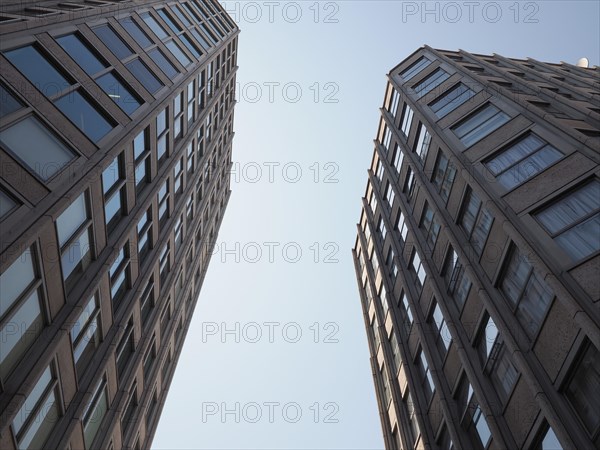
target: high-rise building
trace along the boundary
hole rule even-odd
[[[426,46],[415,52],[388,73],[388,82],[353,255],[368,338],[372,366],[386,449],[593,449],[600,445],[600,69],[476,54],[438,50]]]
[[[229,195],[238,28],[216,0],[161,1],[121,0],[51,1],[3,1],[0,9],[0,425],[1,449],[149,449],[195,306]]]

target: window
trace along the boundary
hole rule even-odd
[[[434,328],[436,333],[436,337],[435,337],[437,346],[443,358],[446,354],[452,341],[452,338],[444,316],[436,300],[434,299],[434,305],[431,313],[430,320]]]
[[[408,203],[412,200],[415,190],[416,180],[413,172],[411,167],[408,167],[403,191],[406,195]]]
[[[41,333],[45,325],[44,321],[42,300],[40,287],[41,283],[36,274],[37,266],[33,249],[26,249],[0,276],[0,333],[1,341],[0,364],[0,379],[5,380]],[[19,324],[19,333],[15,329],[15,324]]]
[[[414,63],[400,73],[400,75],[406,82],[412,78],[428,66],[431,62],[427,57],[422,56]]]
[[[413,402],[412,397],[410,393],[407,388],[405,400],[404,398],[407,414],[408,414],[410,429],[410,433],[408,433],[412,436],[412,440],[408,448],[413,448],[416,442],[420,435],[420,427],[419,427],[416,415],[416,408]]]
[[[455,448],[450,436],[447,426],[444,424],[437,440],[436,441],[440,449],[441,450],[454,450]]]
[[[522,254],[521,255],[517,247],[513,245],[507,258],[506,267],[500,283],[500,289],[516,313],[517,318],[530,337],[533,337],[539,328],[554,296],[552,291]]]
[[[430,402],[432,398],[435,391],[435,387],[427,360],[421,348],[418,354],[417,359],[417,364],[421,379],[421,384],[422,390],[428,402]]]
[[[426,273],[422,263],[422,261],[416,249],[413,250],[409,266],[414,273],[415,281],[415,286],[419,292],[422,290],[426,277]]]
[[[160,321],[160,325],[161,341],[164,342],[166,341],[168,337],[166,333],[167,328],[172,316],[172,305],[170,297],[166,303],[167,303],[164,308],[161,314]]]
[[[130,16],[119,20],[119,22],[121,25],[142,48],[145,49],[153,44],[151,40],[148,36],[133,19],[134,18]]]
[[[563,250],[575,261],[581,260],[600,250],[600,181],[596,179],[580,187],[564,196],[534,215],[537,220]]]
[[[396,144],[394,149],[393,160],[393,165],[398,173],[400,173],[400,171],[404,155],[401,149],[398,144]]]
[[[399,370],[402,365],[402,362],[400,350],[399,343],[396,331],[391,333],[390,342],[390,346],[392,351],[393,357],[394,368],[393,372],[396,376]]]
[[[187,171],[189,175],[193,172],[194,168],[195,157],[192,143],[191,140],[186,149],[186,161]]]
[[[169,79],[175,78],[180,72],[170,61],[165,55],[159,48],[156,47],[146,52],[150,57]]]
[[[0,83],[0,118],[2,118],[16,111],[17,111],[23,107],[22,103],[16,98]]]
[[[429,105],[438,118],[442,118],[457,108],[475,95],[473,91],[462,83],[458,83],[431,103]]]
[[[434,169],[434,176],[432,182],[437,189],[445,203],[447,203],[454,180],[456,176],[456,170],[452,162],[451,164],[443,151],[439,150],[437,160]]]
[[[406,103],[404,106],[402,117],[401,125],[401,129],[402,133],[406,136],[408,136],[412,122],[413,117],[414,113],[411,107]]]
[[[458,256],[455,250],[450,245],[443,268],[443,275],[449,292],[452,296],[459,311],[462,311],[462,309],[468,296],[472,283],[469,277],[466,275],[464,266],[459,260]]]
[[[183,216],[182,214],[177,217],[174,228],[174,242],[175,254],[177,254],[183,243]]]
[[[160,163],[162,159],[168,155],[169,149],[169,134],[168,115],[168,111],[165,107],[158,115],[156,119],[157,135],[157,159]]]
[[[61,416],[60,395],[58,388],[54,364],[54,362],[46,368],[26,398],[22,407],[20,408],[12,422],[12,426],[17,442],[18,449],[43,448],[45,443]]]
[[[134,77],[146,90],[152,94],[154,94],[160,90],[164,85],[148,68],[139,58],[137,58],[125,63],[126,68],[131,72]]]
[[[155,388],[151,396],[151,398],[149,402],[147,411],[146,416],[146,428],[150,430],[151,424],[156,414],[158,403],[158,397],[156,388]]]
[[[193,79],[187,86],[187,121],[189,125],[194,121],[195,117],[195,97],[196,99],[195,90],[195,83]]]
[[[170,347],[169,349],[165,361],[163,364],[161,376],[162,380],[163,386],[165,386],[168,379],[168,376],[171,365],[172,359],[172,352]]]
[[[499,332],[492,318],[488,316],[486,320],[484,320],[483,325],[480,331],[477,346],[480,359],[481,365],[485,366],[492,355],[492,354],[496,346],[497,349],[497,342],[499,338]]]
[[[106,378],[104,376],[96,386],[90,401],[86,406],[83,412],[83,422],[84,440],[86,449],[96,448],[93,445],[94,440],[100,428],[109,406]]]
[[[161,252],[160,259],[160,275],[161,289],[170,271],[170,251],[169,253],[170,246],[168,241],[163,248]]]
[[[115,355],[118,379],[121,380],[129,362],[135,350],[134,331],[133,318],[130,318],[127,324],[122,337],[117,345]]]
[[[138,404],[137,390],[137,386],[135,382],[131,389],[125,408],[121,417],[121,428],[123,437],[127,436],[127,435],[130,430],[131,425],[135,422],[134,417]]]
[[[399,101],[400,96],[398,92],[390,85],[391,93],[391,95],[387,109],[395,118],[397,112]]]
[[[152,246],[152,212],[151,208],[149,208],[142,216],[138,222],[137,226],[138,244],[138,259],[140,260],[140,264],[144,260]]]
[[[71,34],[56,38],[56,40],[59,44],[69,55],[88,75],[92,76],[107,68],[108,66],[104,60],[83,41],[79,34]]]
[[[4,189],[0,188],[0,221],[7,216],[16,208],[19,203],[12,195],[4,191]]]
[[[43,181],[48,181],[64,168],[69,162],[76,158],[75,153],[70,149],[51,131],[34,116],[28,117],[0,131],[0,141],[5,148],[21,162],[25,165]]]
[[[104,24],[93,29],[94,32],[103,43],[118,59],[123,59],[133,55],[133,51],[131,49],[108,24]]]
[[[149,130],[147,127],[134,138],[133,145],[133,150],[135,170],[134,179],[135,177],[136,194],[140,193],[150,180],[150,159]]]
[[[464,120],[452,128],[453,131],[463,144],[468,147],[482,139],[497,129],[504,124],[509,121],[510,117],[492,104],[488,103],[477,111],[471,114]]]
[[[140,299],[140,311],[142,327],[145,329],[150,323],[148,320],[153,309],[155,305],[154,292],[154,278],[150,277],[149,281],[148,281]]]
[[[482,254],[485,243],[489,235],[493,221],[493,217],[489,211],[482,206],[482,202],[469,186],[467,190],[464,201],[460,220],[460,224],[465,232],[475,251],[478,256]]]
[[[414,90],[417,94],[418,98],[422,97],[438,86],[447,79],[449,78],[449,74],[442,69],[438,68],[424,79],[413,87]]]
[[[103,75],[96,79],[96,82],[107,95],[126,113],[130,115],[138,109],[141,105],[140,100],[133,93],[131,89],[127,86],[125,84],[115,72],[110,72],[104,75]]]
[[[477,405],[474,412],[472,422],[483,448],[487,448],[488,445],[491,440],[491,432],[488,425],[485,417],[482,412],[481,408]]]
[[[183,106],[183,93],[179,93],[181,94],[177,94],[173,101],[174,121],[174,139],[176,140],[182,136],[184,115]]]
[[[514,365],[505,345],[501,344],[490,371],[490,377],[499,395],[503,402],[507,402],[513,388],[517,381],[518,376],[518,372]]]
[[[410,305],[404,291],[402,291],[398,303],[398,305],[404,314],[404,327],[405,337],[407,338],[409,337],[413,322],[413,317]]]
[[[377,316],[376,314],[371,324],[371,330],[373,334],[375,342],[374,344],[375,346],[375,353],[377,353],[381,345],[381,341],[378,321]]]
[[[66,75],[59,69],[60,65],[56,64],[48,59],[34,44],[21,48],[4,52],[4,56],[35,86],[46,95],[62,91],[72,84]]]
[[[148,13],[144,13],[140,16],[148,26],[156,35],[160,40],[167,38],[168,36],[167,32],[164,29],[153,16]]]
[[[561,158],[563,154],[555,148],[534,134],[530,133],[524,137],[497,153],[491,158],[487,159],[484,164],[502,187],[508,190],[513,188],[532,178]]]
[[[571,376],[565,388],[565,395],[573,410],[577,416],[591,435],[596,435],[600,427],[600,404],[597,400],[598,392],[598,386],[600,382],[600,353],[596,347],[589,341],[583,351],[579,360],[575,366]]]
[[[545,424],[545,430],[539,439],[538,443],[534,446],[532,450],[563,450],[563,448],[555,434],[553,430],[549,425]]]
[[[392,207],[395,196],[394,190],[390,183],[388,181],[386,184],[385,193],[385,197],[390,208]]]
[[[98,142],[112,130],[115,124],[106,114],[94,106],[86,97],[80,88],[68,94],[53,101],[58,109],[94,143]]]
[[[85,305],[82,311],[78,317],[70,332],[73,349],[73,355],[78,375],[81,376],[99,345],[102,337],[99,302],[95,294]]]
[[[414,150],[417,154],[422,165],[424,165],[426,160],[432,138],[430,134],[427,130],[424,124],[421,123],[419,126],[418,139]]]
[[[157,355],[156,344],[156,340],[154,336],[152,342],[148,348],[144,357],[143,368],[144,378],[145,382],[149,382],[149,376],[151,372],[155,362]]]
[[[174,188],[175,202],[179,198],[183,191],[183,157],[181,157],[176,163],[173,169]]]
[[[436,220],[434,211],[426,201],[423,211],[420,224],[420,228],[422,228],[424,236],[425,237],[427,246],[432,250],[435,246],[439,233],[441,227],[438,221]]]
[[[408,228],[405,222],[404,214],[400,211],[399,210],[395,223],[394,228],[399,232],[402,239],[401,240],[401,244],[403,245],[406,240],[408,233]]]
[[[169,183],[167,178],[162,185],[157,194],[158,200],[158,211],[159,225],[161,230],[169,216]]]
[[[123,202],[126,197],[125,184],[123,153],[121,153],[111,161],[110,165],[102,172],[102,181],[104,197],[104,201],[105,221],[108,233],[114,230],[115,226],[119,221],[125,211]]]
[[[72,202],[58,218],[56,221],[56,226],[61,255],[61,262],[63,277],[67,291],[71,290],[75,282],[83,273],[88,266],[92,258],[92,231],[87,194],[84,192]]]
[[[121,305],[121,301],[130,284],[129,247],[128,241],[119,252],[116,259],[113,263],[109,270],[111,297],[115,311]]]

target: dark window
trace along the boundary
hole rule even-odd
[[[169,78],[173,78],[180,73],[172,63],[168,59],[161,50],[155,48],[148,51],[148,54],[151,58]]]
[[[115,32],[108,24],[104,24],[93,29],[94,32],[98,37],[112,52],[117,58],[122,59],[126,58],[129,56],[133,55],[133,51],[127,45]]]
[[[439,150],[438,157],[434,169],[434,175],[433,182],[445,203],[447,203],[456,174],[456,170],[452,162],[451,164],[443,151]]]
[[[125,84],[112,72],[110,72],[96,79],[97,83],[103,90],[122,110],[128,114],[135,112],[139,108],[141,104],[139,100]]]
[[[136,384],[134,384],[126,404],[125,409],[121,418],[121,423],[122,435],[125,437],[129,431],[131,426],[134,422],[134,417],[138,404],[137,392],[137,388]]]
[[[484,245],[490,232],[493,220],[493,216],[486,208],[482,206],[482,202],[470,187],[468,189],[463,204],[463,208],[460,221],[460,224],[476,252],[479,256],[483,251]]]
[[[18,100],[5,89],[1,83],[0,85],[0,118],[5,116],[22,108],[22,103]]]
[[[141,84],[148,91],[153,94],[160,90],[164,85],[147,67],[147,66],[138,59],[135,59],[125,64],[128,69]]]
[[[84,71],[90,75],[93,75],[108,67],[95,52],[76,34],[71,34],[55,39],[59,44],[69,55],[73,60],[77,62]]]
[[[3,53],[11,63],[28,78],[30,82],[48,96],[60,92],[72,84],[67,80],[67,76],[62,74],[57,67],[53,64],[34,46],[30,46],[24,47]]]
[[[133,319],[131,318],[128,322],[123,335],[116,348],[115,358],[116,358],[117,375],[120,381],[135,349]]]
[[[153,43],[147,35],[133,19],[131,16],[123,19],[119,20],[119,22],[123,27],[133,38],[142,48],[146,48],[153,44]]]
[[[81,93],[79,89],[54,101],[55,105],[91,140],[96,143],[100,140],[113,129],[113,124],[107,118],[104,113],[98,111]]]
[[[141,14],[141,17],[148,26],[157,36],[161,40],[168,37],[168,35],[162,26],[157,22],[155,18],[148,13],[143,13],[145,14]]]
[[[475,95],[473,91],[462,83],[459,83],[444,93],[430,104],[430,107],[437,117],[441,118],[457,108]]]

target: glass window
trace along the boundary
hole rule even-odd
[[[12,113],[22,108],[21,102],[14,97],[11,93],[0,84],[0,118]]]
[[[475,95],[473,91],[462,83],[458,83],[435,100],[429,105],[438,118],[442,118],[457,108]]]
[[[517,247],[513,245],[508,257],[505,271],[501,280],[500,288],[505,297],[516,311],[516,315],[522,325],[530,336],[533,337],[539,328],[554,296],[553,292],[547,285],[523,255],[521,255]]]
[[[398,173],[400,172],[401,167],[404,155],[399,145],[397,144],[396,144],[394,149],[393,160],[393,165]]]
[[[473,424],[475,427],[478,436],[484,448],[486,448],[489,443],[491,439],[491,432],[487,423],[487,421],[481,410],[480,406],[477,406],[474,413],[473,418]]]
[[[158,114],[156,119],[157,133],[157,159],[160,161],[163,157],[167,155],[168,151],[168,135],[169,131],[168,126],[168,122],[167,107]]]
[[[408,136],[412,122],[413,116],[414,116],[414,112],[411,107],[407,104],[405,104],[404,107],[402,116],[401,129],[402,133],[406,136]]]
[[[143,328],[146,328],[150,323],[148,319],[155,305],[154,296],[154,280],[151,276],[144,290],[140,302],[141,320]]]
[[[13,430],[17,439],[17,445],[19,449],[31,449],[43,448],[45,442],[58,422],[61,414],[59,403],[60,399],[53,365],[49,365],[46,369],[36,383],[31,391],[26,398],[24,404],[17,413],[12,423]]]
[[[86,406],[83,412],[83,418],[84,440],[86,448],[89,449],[93,448],[92,444],[100,428],[109,406],[107,386],[105,377],[103,377],[96,386],[90,401]]]
[[[192,42],[186,33],[183,33],[178,36],[189,51],[190,51],[195,58],[200,58],[201,54],[194,44]]]
[[[438,221],[435,217],[435,213],[426,201],[421,219],[420,227],[423,229],[423,233],[426,239],[426,243],[430,249],[434,249],[439,233],[441,227]]]
[[[427,130],[424,124],[419,124],[419,130],[418,137],[415,149],[415,153],[416,152],[422,165],[424,165],[426,160],[432,138],[430,134]]]
[[[159,190],[157,194],[158,200],[158,210],[159,224],[162,226],[167,219],[169,215],[169,198],[168,179],[163,184]]]
[[[147,67],[147,66],[137,58],[125,64],[127,68],[146,90],[152,94],[154,94],[161,89],[164,85]]]
[[[148,54],[151,58],[169,78],[173,78],[181,72],[168,60],[168,59],[161,50],[155,48],[148,51]]]
[[[166,46],[176,58],[184,67],[190,65],[191,61],[185,54],[174,40],[170,40],[165,43]]]
[[[425,95],[438,86],[444,81],[449,78],[449,74],[442,69],[438,67],[433,73],[429,75],[422,81],[417,84],[413,88],[419,98],[423,97]]]
[[[140,16],[148,26],[157,36],[161,40],[168,37],[168,35],[162,26],[157,22],[155,18],[148,13],[145,13]]]
[[[499,395],[505,403],[508,399],[517,380],[518,376],[518,372],[513,363],[505,345],[501,345],[491,370],[490,377]]]
[[[148,47],[153,44],[153,43],[147,35],[133,19],[134,18],[130,16],[119,20],[119,22],[123,27],[140,46],[144,49]]]
[[[9,194],[4,191],[5,190],[0,189],[0,220],[9,214],[18,204],[16,200]]]
[[[123,375],[128,364],[135,350],[134,330],[133,321],[131,317],[127,323],[123,335],[116,346],[115,355],[118,380],[122,380]]]
[[[502,150],[491,158],[485,161],[485,165],[500,184],[507,189],[511,189],[532,178],[539,173],[561,158],[563,154],[551,145],[540,138],[533,134],[529,134],[517,142]]]
[[[412,78],[421,71],[428,66],[431,62],[427,57],[422,56],[414,63],[410,65],[410,66],[400,73],[400,75],[406,82]]]
[[[0,335],[2,339],[2,350],[0,354],[0,378],[5,379],[12,371],[25,353],[41,333],[44,326],[44,320],[42,312],[42,301],[35,282],[36,278],[32,251],[28,249],[18,257],[0,276]],[[20,333],[14,332],[14,324],[20,324]]]
[[[24,119],[0,132],[0,141],[6,148],[44,181],[49,180],[67,165],[72,160],[77,156],[34,116],[30,116]]]
[[[541,435],[540,441],[534,448],[533,450],[563,450],[563,448],[555,434],[553,430],[549,425],[544,433],[542,437]]]
[[[477,255],[481,255],[486,241],[491,229],[493,217],[489,211],[482,206],[482,202],[469,186],[465,196],[460,224],[476,252]]]
[[[117,58],[122,59],[126,58],[129,56],[133,55],[133,51],[129,47],[117,34],[108,24],[104,24],[92,29],[98,37],[109,49]]]
[[[488,103],[482,108],[468,116],[467,118],[451,129],[466,147],[468,147],[482,139],[497,129],[510,120],[509,116],[492,104]]]
[[[61,73],[55,64],[51,63],[35,46],[32,45],[9,51],[4,53],[5,57],[21,72],[28,78],[31,83],[48,96],[58,93],[71,85],[66,76]]]
[[[104,205],[105,215],[105,222],[109,233],[113,230],[124,212],[124,199],[126,195],[125,190],[125,181],[124,172],[123,153],[119,154],[103,172],[102,176],[105,207]]]
[[[170,29],[176,34],[181,31],[182,31],[182,29],[165,10],[165,8],[162,8],[158,10],[157,11],[159,15],[165,22]]]
[[[135,137],[133,144],[135,171],[134,175],[136,188],[136,193],[138,193],[148,184],[150,173],[150,151],[148,143],[148,128],[146,128]]]
[[[414,174],[414,173],[410,167],[409,167],[406,175],[404,187],[403,191],[406,193],[407,200],[409,203],[412,199],[415,191],[416,180]]]
[[[435,387],[428,362],[426,357],[421,349],[417,358],[417,363],[419,370],[421,378],[421,384],[422,390],[428,402],[431,401],[432,396],[435,391]]]
[[[96,143],[112,130],[114,124],[109,121],[109,119],[94,106],[81,94],[80,89],[73,92],[54,101],[55,104],[63,113],[69,119],[89,138]]]
[[[138,240],[138,256],[140,260],[143,260],[152,246],[152,220],[151,207],[146,212],[141,218],[138,222],[137,226]]]
[[[169,253],[170,246],[168,241],[163,248],[160,255],[159,262],[160,281],[162,285],[170,272],[170,251]]]
[[[101,327],[99,303],[97,297],[93,296],[84,307],[70,331],[71,338],[73,349],[73,354],[77,372],[80,377],[87,365],[90,361],[101,340]]]
[[[78,34],[70,34],[56,39],[56,40],[69,56],[80,65],[83,70],[89,75],[93,75],[101,71],[107,67],[106,63],[100,59],[96,52],[91,50],[88,44],[84,42]]]
[[[558,200],[554,200],[551,205],[546,207],[534,216],[555,241],[573,260],[578,261],[587,257],[600,250],[600,181],[595,179]]]
[[[96,79],[97,83],[102,89],[122,110],[128,114],[131,114],[139,108],[141,104],[137,97],[132,92],[121,80],[117,78],[113,72],[110,72]]]
[[[123,436],[126,436],[131,426],[134,422],[134,415],[138,405],[137,390],[136,384],[134,384],[129,395],[125,409],[121,418],[121,425]]]
[[[441,310],[436,300],[434,298],[434,306],[431,315],[431,321],[437,333],[436,338],[437,345],[441,352],[442,356],[445,356],[448,350],[451,343],[452,339],[447,323]]]
[[[445,203],[447,203],[454,180],[456,176],[456,170],[454,166],[448,159],[442,150],[440,149],[438,153],[438,157],[434,169],[434,175],[433,182]]]
[[[426,273],[421,260],[420,256],[416,250],[417,249],[413,249],[413,251],[411,259],[410,266],[413,271],[415,275],[415,284],[418,291],[422,291],[421,290],[425,282],[426,277]]]
[[[111,296],[115,310],[121,305],[121,301],[127,289],[129,289],[130,278],[129,259],[128,249],[129,243],[127,242],[123,248],[122,247],[116,259],[113,263],[109,270],[111,295]]]
[[[571,378],[566,387],[565,391],[565,395],[573,410],[591,435],[597,433],[600,426],[600,402],[597,401],[598,397],[598,387],[600,384],[600,352],[592,343],[588,343],[573,371]]]
[[[466,275],[463,264],[459,260],[458,256],[455,250],[450,245],[445,261],[443,271],[443,275],[448,288],[448,292],[453,295],[458,310],[461,311],[470,290],[472,284],[469,277]]]

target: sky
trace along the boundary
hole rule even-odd
[[[386,85],[387,72],[425,43],[431,47],[545,61],[574,63],[585,55],[593,66],[600,63],[600,3],[596,1],[479,2],[344,1],[320,2],[310,1],[221,2],[241,29],[238,46],[237,103],[235,108],[231,194],[216,245],[154,439],[153,449],[348,449],[359,450],[384,448],[370,364],[366,334],[351,254],[375,138]]]

